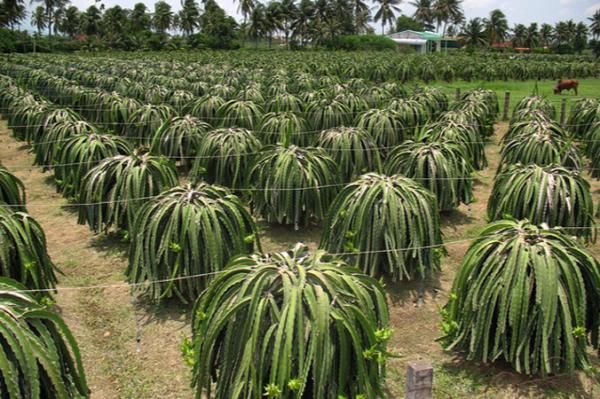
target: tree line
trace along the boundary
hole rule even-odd
[[[566,52],[584,50],[591,34],[596,39],[600,34],[600,9],[589,20],[589,26],[583,22],[561,21],[553,25],[532,23],[528,26],[518,23],[511,28],[505,14],[499,9],[493,10],[487,18],[466,19],[461,0],[414,0],[408,4],[414,7],[413,15],[399,15],[401,0],[373,0],[373,5],[364,0],[274,0],[264,3],[257,0],[235,0],[243,20],[239,24],[212,0],[181,0],[181,8],[176,12],[167,2],[159,0],[151,10],[143,3],[137,3],[130,9],[117,6],[106,8],[99,2],[82,11],[65,0],[32,0],[39,5],[28,15],[25,0],[1,0],[0,5],[0,25],[14,30],[28,20],[40,36],[45,32],[47,36],[62,35],[70,38],[87,37],[99,38],[111,48],[140,48],[144,41],[167,41],[170,35],[192,41],[202,40],[216,47],[221,47],[237,38],[256,41],[267,40],[270,44],[275,36],[281,36],[286,45],[302,46],[307,44],[322,45],[342,35],[360,35],[374,32],[371,23],[381,24],[381,33],[409,29],[436,31],[444,36],[458,37],[464,44],[473,47],[496,46],[510,44],[514,47],[552,47]]]

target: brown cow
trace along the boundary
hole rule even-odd
[[[576,96],[577,94],[578,96],[578,81],[574,79],[566,80],[561,80],[563,79],[559,80],[555,88],[554,89],[554,94],[561,94],[563,90],[574,90]]]

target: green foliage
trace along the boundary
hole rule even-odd
[[[14,279],[31,289],[45,289],[54,288],[57,282],[55,274],[56,269],[47,252],[45,235],[39,223],[26,213],[14,211],[7,207],[0,204],[0,251],[0,270],[1,276]]]
[[[528,116],[521,118],[519,115],[517,120],[512,121],[506,134],[502,139],[502,143],[504,144],[509,141],[519,138],[525,138],[533,135],[552,136],[561,139],[566,140],[569,138],[565,130],[564,130],[554,121],[548,118],[545,113],[541,113],[538,111],[531,111],[525,110],[524,114]]]
[[[532,96],[528,97],[525,97],[518,102],[514,107],[513,114],[516,114],[524,110],[530,111],[539,110],[546,114],[550,119],[554,119],[556,115],[556,111],[554,107],[551,102],[547,99],[539,96]]]
[[[220,96],[207,94],[194,101],[190,102],[185,110],[186,113],[194,116],[202,120],[206,121],[212,125],[216,124],[217,120],[220,119],[218,115],[218,111],[225,103],[224,98]]]
[[[225,11],[220,7],[215,0],[208,0],[204,3],[204,12],[199,19],[199,24],[202,28],[202,32],[194,37],[195,42],[192,40],[192,45],[196,47],[206,47],[214,49],[232,49],[239,48],[240,44],[237,40],[238,35],[237,28],[237,24],[234,18],[226,15]]]
[[[193,372],[193,384],[196,389],[196,397],[217,398],[308,397],[330,399],[363,395],[370,398],[383,397],[383,382],[385,363],[387,355],[386,344],[390,337],[388,310],[383,289],[378,282],[322,251],[311,253],[299,243],[292,251],[267,255],[240,256],[232,260],[223,273],[216,277],[195,303],[192,322],[195,362]]]
[[[2,374],[0,382],[3,388],[3,397],[10,399],[37,398],[57,399],[70,398],[87,398],[91,395],[87,384],[79,350],[75,339],[60,316],[39,303],[34,297],[23,291],[26,287],[9,278],[0,278],[0,333],[1,337],[0,356],[2,364]]]
[[[590,173],[595,179],[600,179],[600,122],[596,122],[590,130],[589,136],[589,141],[586,149],[586,153],[591,162],[590,161],[591,169]]]
[[[371,173],[362,176],[344,188],[337,196],[330,209],[321,240],[321,247],[332,253],[344,253],[343,257],[348,263],[358,267],[371,276],[391,275],[396,280],[412,279],[418,276],[422,278],[439,268],[439,260],[442,242],[439,217],[436,198],[429,190],[412,180],[399,175],[387,176]]]
[[[9,205],[12,210],[25,212],[26,210],[25,203],[26,205],[26,199],[25,188],[21,180],[14,175],[6,168],[0,164],[0,205],[5,204]]]
[[[540,166],[546,166],[554,164],[558,164],[571,169],[580,170],[582,165],[582,161],[577,148],[571,141],[565,141],[559,136],[547,131],[539,130],[525,129],[523,133],[513,135],[511,139],[505,142],[500,153],[502,157],[498,169],[499,174],[511,164],[534,164]]]
[[[391,39],[384,36],[373,34],[367,34],[365,35],[340,35],[326,42],[325,47],[330,50],[359,51],[388,51],[397,49],[397,44]]]
[[[403,126],[407,136],[413,135],[426,124],[430,117],[428,109],[421,103],[413,99],[395,99],[389,103],[388,108],[396,111],[401,125]]]
[[[257,190],[253,191],[251,203],[254,208],[255,213],[263,217],[269,222],[275,222],[283,224],[294,224],[295,230],[299,229],[300,224],[307,225],[313,219],[322,220],[339,189],[340,181],[339,169],[334,160],[328,156],[323,149],[315,148],[301,148],[293,145],[288,147],[276,146],[266,147],[264,152],[258,159],[251,171],[249,181],[256,185]]]
[[[153,137],[150,149],[151,154],[162,155],[173,160],[178,161],[182,164],[191,164],[191,159],[196,155],[197,150],[210,127],[210,125],[191,115],[184,115],[186,116],[173,118],[165,122],[156,132]]]
[[[485,145],[484,140],[479,134],[476,126],[469,124],[464,124],[450,119],[425,126],[417,136],[417,140],[424,139],[427,141],[435,141],[443,143],[448,142],[452,142],[461,146],[468,157],[469,162],[473,169],[478,170],[482,170],[487,167],[487,159],[485,153]]]
[[[453,142],[421,142],[407,141],[390,152],[383,169],[388,174],[400,174],[415,180],[430,190],[437,197],[439,209],[443,211],[454,209],[462,203],[468,204],[472,201],[473,181],[471,174],[472,170],[468,155],[463,147]]]
[[[292,144],[303,146],[311,145],[310,144],[314,135],[309,130],[308,124],[303,117],[291,111],[283,112],[270,112],[264,115],[261,123],[260,136],[263,142],[269,144],[281,144],[285,146]]]
[[[585,98],[577,101],[571,108],[566,124],[569,130],[575,137],[586,138],[594,125],[599,119],[600,103],[597,99],[589,98]]]
[[[535,165],[515,165],[507,168],[504,173],[497,175],[488,205],[488,219],[493,220],[498,220],[508,216],[518,219],[527,219],[536,224],[544,223],[551,227],[559,226],[566,227],[578,227],[575,229],[566,229],[568,233],[588,240],[595,240],[595,234],[593,214],[593,204],[591,196],[589,183],[578,172],[569,170],[561,166],[553,165],[543,167]]]
[[[250,183],[249,172],[254,160],[261,148],[261,143],[250,130],[238,128],[230,128],[228,129],[219,129],[208,132],[200,143],[197,151],[197,155],[190,173],[191,180],[202,180],[232,188],[245,188]]]
[[[386,109],[371,109],[362,114],[357,117],[356,124],[357,128],[364,129],[374,140],[378,146],[389,149],[403,142],[405,135],[404,130],[405,128],[402,124],[400,114],[396,111],[387,107]]]
[[[194,301],[204,289],[213,276],[182,279],[191,276],[220,271],[232,256],[249,253],[255,248],[260,250],[257,229],[250,215],[240,200],[225,188],[201,183],[171,189],[145,203],[139,209],[131,234],[131,243],[128,268],[126,272],[130,283],[139,283],[138,288],[156,301],[176,295],[183,302]],[[147,281],[151,282],[146,285],[142,284]]]
[[[68,139],[60,146],[54,171],[55,180],[58,189],[65,197],[77,199],[81,189],[81,185],[83,178],[87,173],[91,169],[106,158],[118,155],[124,155],[131,152],[131,148],[128,142],[122,138],[117,136],[102,134],[92,133],[90,134],[78,134]]]
[[[338,165],[342,175],[344,182],[348,182],[362,174],[369,172],[379,171],[381,167],[381,162],[377,146],[373,139],[362,129],[341,127],[322,131],[319,136],[316,142],[316,146],[324,149]]]
[[[579,243],[559,231],[539,228],[524,221],[501,220],[488,226],[471,245],[455,278],[449,301],[442,313],[444,334],[443,343],[446,349],[465,351],[467,359],[485,363],[505,360],[517,372],[527,374],[560,374],[590,367],[586,350],[587,341],[586,333],[590,334],[592,344],[597,346],[600,321],[600,265]]]
[[[221,125],[224,127],[239,127],[253,130],[259,127],[258,126],[263,114],[262,108],[253,102],[244,100],[231,100],[220,107],[217,112],[221,120]]]
[[[122,228],[127,230],[133,226],[136,212],[148,198],[159,194],[164,190],[171,188],[178,184],[177,172],[173,163],[162,157],[156,157],[134,151],[132,155],[119,155],[104,159],[101,163],[93,168],[85,175],[81,184],[79,214],[78,224],[87,224],[93,232],[107,231],[111,227]]]
[[[82,120],[75,121],[64,121],[53,124],[48,128],[46,133],[39,143],[34,145],[35,157],[35,164],[44,166],[44,169],[49,169],[59,156],[62,147],[68,139],[75,136],[84,135],[89,135],[97,133],[97,129],[90,124]]]
[[[328,129],[337,127],[350,125],[353,118],[347,106],[338,100],[334,99],[333,100],[324,98],[326,99],[316,99],[308,103],[305,110],[306,118],[311,124],[312,129],[316,131]]]
[[[150,146],[156,131],[166,122],[177,116],[175,109],[168,105],[161,105],[147,104],[141,106],[130,115],[127,124],[126,135],[129,140],[137,146]]]

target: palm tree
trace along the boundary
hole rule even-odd
[[[563,21],[558,22],[555,26],[555,37],[558,45],[567,44],[571,42],[574,34],[575,24],[572,20],[567,22]]]
[[[4,26],[8,26],[12,29],[21,21],[26,18],[27,14],[26,7],[23,0],[5,0],[0,3],[0,27]]]
[[[41,3],[45,10],[46,14],[48,32],[48,36],[51,37],[52,33],[52,28],[54,20],[54,13],[55,9],[64,7],[69,1],[67,0],[32,0],[32,3]]]
[[[164,33],[169,30],[172,25],[173,19],[173,13],[170,5],[162,0],[155,3],[155,7],[154,14],[152,20],[154,26],[156,30],[160,33]]]
[[[264,17],[264,24],[265,32],[267,35],[270,47],[272,44],[273,34],[279,30],[283,29],[282,18],[283,20],[281,3],[278,1],[271,1],[267,6],[265,10]]]
[[[262,3],[258,3],[253,9],[250,14],[250,19],[247,25],[247,31],[249,37],[255,40],[255,44],[257,45],[260,38],[264,35],[265,29],[265,7]]]
[[[116,40],[120,37],[124,30],[125,24],[127,20],[127,15],[124,9],[117,5],[118,6],[111,7],[106,10],[102,21],[104,34],[112,40]]]
[[[199,18],[200,12],[198,4],[195,0],[182,0],[181,3],[182,7],[178,14],[179,18],[179,25],[186,36],[193,34],[195,29],[199,27]]]
[[[437,23],[437,30],[439,31],[440,25],[444,24],[442,32],[442,36],[445,36],[447,26],[450,21],[454,24],[460,24],[464,19],[464,13],[462,9],[462,0],[437,0],[433,5],[435,19]]]
[[[147,13],[148,9],[144,3],[136,3],[130,15],[130,30],[135,33],[137,33],[148,30],[151,25],[151,19],[149,14]]]
[[[62,31],[70,37],[72,37],[79,31],[80,21],[80,14],[78,8],[74,6],[71,6],[65,10],[64,18],[62,24]]]
[[[58,5],[54,11],[53,16],[53,32],[55,35],[63,31],[63,27],[64,15],[66,11],[65,4],[66,6],[66,2],[61,3],[63,4]]]
[[[541,25],[539,33],[540,40],[542,45],[546,47],[550,46],[551,43],[553,39],[553,28],[550,24],[545,23]]]
[[[467,46],[474,47],[478,47],[482,46],[486,44],[486,33],[481,18],[475,18],[468,21],[463,27],[461,34],[462,40]]]
[[[587,44],[588,36],[589,31],[587,25],[580,21],[576,26],[574,34],[574,38],[573,43],[574,50],[581,54],[581,53],[585,48]]]
[[[587,18],[591,21],[590,27],[590,31],[592,35],[596,38],[600,35],[600,9],[599,9],[597,10],[596,10],[592,17]]]
[[[289,49],[289,39],[292,29],[293,23],[298,16],[299,11],[298,8],[293,0],[282,0],[280,5],[281,21],[282,29],[284,32],[286,45]]]
[[[47,26],[47,19],[46,12],[44,7],[40,5],[36,7],[32,14],[31,22],[32,26],[36,27],[38,35],[41,35],[41,31]]]
[[[533,48],[539,45],[539,38],[538,27],[537,23],[531,23],[529,27],[527,28],[526,33],[525,42],[525,46],[529,48]]]
[[[297,17],[292,24],[292,37],[296,38],[299,37],[301,44],[305,44],[304,43],[308,35],[309,25],[313,18],[315,11],[315,5],[312,0],[301,0],[298,6],[298,12]]]
[[[435,27],[433,26],[434,18],[434,11],[432,7],[432,0],[416,0],[410,3],[415,9],[413,17],[416,21],[424,25],[427,30],[431,30]]]
[[[514,47],[524,47],[525,45],[526,40],[527,36],[527,28],[525,25],[521,24],[517,24],[513,29],[513,37],[512,41]]]
[[[89,36],[94,35],[98,35],[100,31],[100,24],[102,17],[101,12],[96,6],[92,5],[82,14],[81,19],[81,25],[83,30],[85,34]]]
[[[489,18],[484,20],[485,30],[488,39],[488,43],[491,45],[505,40],[509,29],[507,19],[504,13],[500,9],[496,9],[492,11],[491,10]]]
[[[255,7],[259,4],[261,3],[254,0],[239,0],[238,8],[238,12],[242,14],[244,19],[242,23],[246,24],[248,15],[250,15]]]
[[[383,36],[385,25],[389,24],[393,24],[395,17],[395,13],[401,12],[399,5],[402,0],[374,0],[380,5],[374,17],[375,22],[381,21],[382,31]]]
[[[352,0],[353,17],[354,21],[353,23],[355,31],[360,34],[369,30],[369,23],[371,19],[369,5],[363,0]]]

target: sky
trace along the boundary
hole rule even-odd
[[[585,21],[600,7],[600,0],[463,0],[463,6],[466,18],[484,17],[489,15],[490,11],[497,8],[501,9],[507,16],[510,26],[519,23],[528,24],[533,22],[554,24],[558,21],[572,19],[576,22]],[[237,12],[238,3],[233,0],[215,0],[229,13],[241,21],[241,17]],[[117,5],[126,8],[132,8],[139,0],[102,0],[106,7]],[[93,4],[95,0],[71,0],[72,4],[83,10]],[[409,5],[410,0],[402,0],[400,7],[403,14],[413,15],[414,8]],[[177,11],[180,7],[180,0],[166,0]],[[144,2],[149,8],[153,9],[154,0]]]

